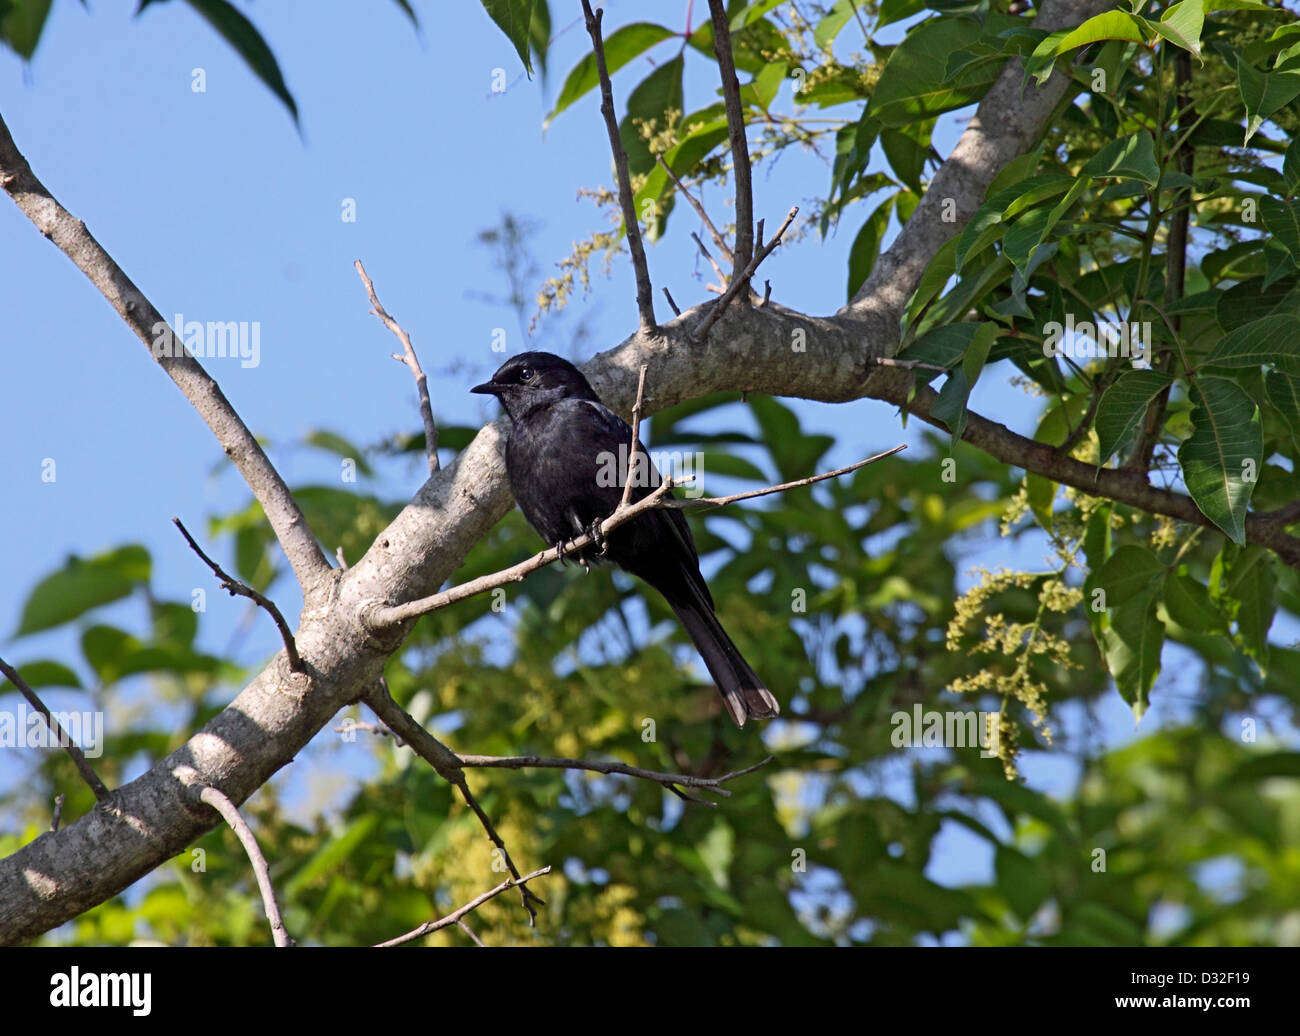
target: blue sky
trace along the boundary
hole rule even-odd
[[[479,296],[504,289],[489,253],[474,241],[507,210],[538,221],[535,251],[545,269],[604,221],[575,189],[612,183],[609,156],[593,93],[541,130],[563,76],[589,45],[573,4],[553,2],[555,41],[548,80],[527,80],[510,45],[475,2],[416,4],[424,23],[417,33],[395,3],[289,2],[245,7],[274,50],[301,111],[301,136],[283,107],[206,24],[184,4],[156,4],[138,19],[116,4],[60,1],[30,67],[0,50],[0,110],[39,178],[93,233],[167,318],[258,322],[262,336],[259,366],[215,358],[206,364],[289,481],[340,484],[337,459],[293,445],[311,428],[327,428],[364,444],[419,427],[410,376],[387,356],[396,343],[370,314],[352,262],[362,258],[386,307],[409,330],[431,379],[435,415],[444,423],[478,423],[496,413],[467,389],[501,362],[491,350],[493,328],[506,328],[508,352],[526,348],[513,315]],[[245,612],[218,592],[169,523],[178,514],[200,536],[204,517],[242,507],[248,493],[229,469],[212,474],[221,454],[205,426],[91,284],[6,200],[0,211],[0,479],[6,491],[0,526],[0,650],[15,664],[34,657],[75,658],[75,637],[67,631],[13,641],[21,605],[33,584],[70,554],[91,555],[131,540],[149,545],[159,594],[186,601],[195,585],[210,590],[200,635],[203,646],[221,653]],[[778,300],[812,313],[830,313],[844,303],[847,253],[863,211],[850,214],[838,236],[779,250],[764,267]],[[797,404],[806,427],[838,436],[833,462],[846,462],[919,436],[915,421],[905,431],[889,406],[866,400],[843,406]],[[830,170],[819,156],[793,153],[755,177],[756,214],[773,220],[826,190]],[[631,272],[622,259],[578,306],[590,322],[594,352],[620,341],[636,322]],[[683,209],[665,240],[649,249],[652,276],[686,306],[705,297]],[[1039,403],[986,376],[971,404],[1021,431],[1033,431]],[[979,562],[1039,567],[1043,548],[991,540]],[[1042,786],[1068,787],[1071,762],[1030,759],[1024,769]],[[279,647],[269,623],[255,622],[238,659],[252,663]],[[384,471],[386,494],[413,494],[423,476],[419,465],[392,465]],[[688,56],[687,98],[710,98],[712,66]],[[1110,696],[1105,723],[1114,740],[1131,737],[1131,717],[1118,696]],[[617,0],[608,5],[607,32],[647,11]],[[640,59],[614,78],[621,99],[650,67]],[[934,143],[946,155],[962,125],[947,117]],[[275,596],[292,621],[300,603],[283,581]],[[137,601],[112,613],[126,626],[142,619]],[[685,3],[655,5],[673,25]],[[490,93],[497,68],[506,69],[507,92]],[[43,483],[40,465],[51,457],[58,480]],[[190,89],[195,68],[205,70],[206,92]],[[340,219],[348,198],[356,200],[356,223]],[[0,780],[13,780],[20,770],[0,759]]]

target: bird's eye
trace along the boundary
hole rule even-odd
[[[529,367],[525,367],[520,370],[519,375],[521,381],[528,381],[532,379],[534,375],[533,369]]]

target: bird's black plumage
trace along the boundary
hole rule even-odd
[[[513,357],[496,372],[491,381],[473,388],[473,392],[497,395],[512,422],[506,449],[507,470],[513,494],[527,520],[549,545],[559,545],[585,532],[614,511],[623,496],[623,476],[639,469],[628,464],[632,428],[615,413],[603,405],[583,374],[565,359],[546,352],[528,352]],[[653,509],[620,526],[609,535],[603,556],[591,547],[577,556],[584,561],[610,560],[651,585],[662,594],[690,636],[722,694],[729,713],[739,727],[749,718],[769,718],[779,714],[778,703],[752,670],[716,618],[712,596],[700,572],[697,551],[685,516],[677,509]],[[642,499],[660,482],[643,445],[638,445],[649,476],[633,486],[632,499]]]

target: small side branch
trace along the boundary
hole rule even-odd
[[[426,437],[426,449],[430,474],[439,470],[438,447],[438,431],[433,415],[426,374],[423,370],[407,333],[385,309],[379,301],[369,278],[360,260],[355,260],[354,265],[364,285],[371,306],[371,310],[399,340],[403,347],[403,354],[392,353],[392,358],[406,365],[414,377],[417,390],[421,417]]]
[[[495,827],[470,790],[458,756],[433,736],[392,698],[385,680],[381,679],[364,699],[379,718],[418,755],[431,765],[439,775],[458,789],[468,806],[476,815],[492,843],[500,852],[509,872],[520,886],[522,902],[529,915],[530,925],[535,925],[536,907],[545,903],[522,884],[519,872]]]
[[[208,566],[220,581],[221,588],[226,590],[233,596],[242,596],[252,600],[271,615],[282,638],[291,670],[298,672],[305,672],[306,668],[298,652],[293,634],[278,607],[264,595],[229,575],[200,548],[178,517],[173,517],[173,521],[191,548]]]
[[[708,215],[701,202],[694,197],[672,170],[662,155],[657,155],[656,159],[667,175],[672,181],[678,193],[682,195],[698,215],[722,255],[729,261],[734,263],[735,259],[734,253]]]
[[[732,793],[723,784],[753,772],[772,762],[774,757],[770,756],[747,768],[711,778],[692,775],[663,773],[644,769],[615,761],[601,761],[535,756],[501,757],[477,755],[464,755],[459,758],[465,767],[516,769],[542,768],[587,771],[608,775],[617,774],[658,783],[682,799],[715,808],[717,804],[686,793],[681,789],[688,788],[705,790],[728,798]]]
[[[199,793],[200,799],[217,811],[237,835],[252,865],[276,947],[290,947],[293,943],[284,926],[270,877],[267,862],[251,829],[243,819],[234,803],[223,793],[212,787],[204,786]]]
[[[732,287],[743,279],[747,281],[752,270],[745,273],[751,261],[754,245],[753,203],[751,171],[743,109],[730,41],[730,21],[724,0],[708,0],[712,22],[714,48],[718,61],[730,139],[735,186],[736,240],[733,263]]]
[[[800,209],[795,206],[790,209],[775,235],[769,243],[760,247],[738,276],[734,277],[726,291],[712,308],[692,337],[698,343],[703,342],[714,324],[723,314],[733,298],[743,290],[747,290],[749,282],[759,266],[776,247]],[[763,224],[760,220],[758,234],[761,243]]]
[[[400,945],[428,935],[443,928],[456,925],[464,929],[479,946],[483,945],[461,920],[466,915],[484,903],[512,888],[518,887],[527,892],[525,883],[550,872],[552,867],[548,866],[517,878],[513,877],[477,897],[452,913],[434,922],[428,922],[405,934],[375,945],[382,948]]]
[[[626,152],[622,146],[613,101],[612,88],[606,60],[601,30],[603,9],[593,13],[589,0],[582,0],[586,28],[591,38],[601,90],[601,111],[605,121],[618,182],[618,192],[635,276],[637,300],[641,332],[648,332],[657,327],[653,306],[653,298],[647,262],[635,209]]]
[[[636,461],[639,449],[639,433],[648,365],[644,364],[640,366],[636,399],[632,412],[631,441],[629,448],[628,471],[619,507],[624,509],[629,505],[633,485],[635,481]]]
[[[41,714],[58,743],[69,755],[82,778],[94,793],[97,800],[103,802],[110,798],[110,792],[97,775],[81,750],[53,716],[31,687],[26,683],[16,669],[0,658],[0,672],[11,681],[31,706]]]

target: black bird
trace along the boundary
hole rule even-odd
[[[471,392],[496,395],[512,421],[505,454],[511,490],[527,520],[549,545],[560,547],[610,515],[621,501],[623,481],[611,473],[633,477],[639,467],[629,464],[631,427],[602,403],[583,374],[564,358],[545,352],[525,352],[504,363],[489,382],[473,387]],[[574,556],[586,563],[609,559],[661,592],[694,643],[713,678],[735,723],[742,728],[747,718],[770,718],[779,714],[779,704],[745,660],[716,617],[712,596],[700,572],[697,551],[687,521],[679,509],[652,509],[610,532],[602,553],[591,547]],[[634,485],[633,500],[644,498],[660,482],[643,444],[637,446],[646,461],[647,485]]]

